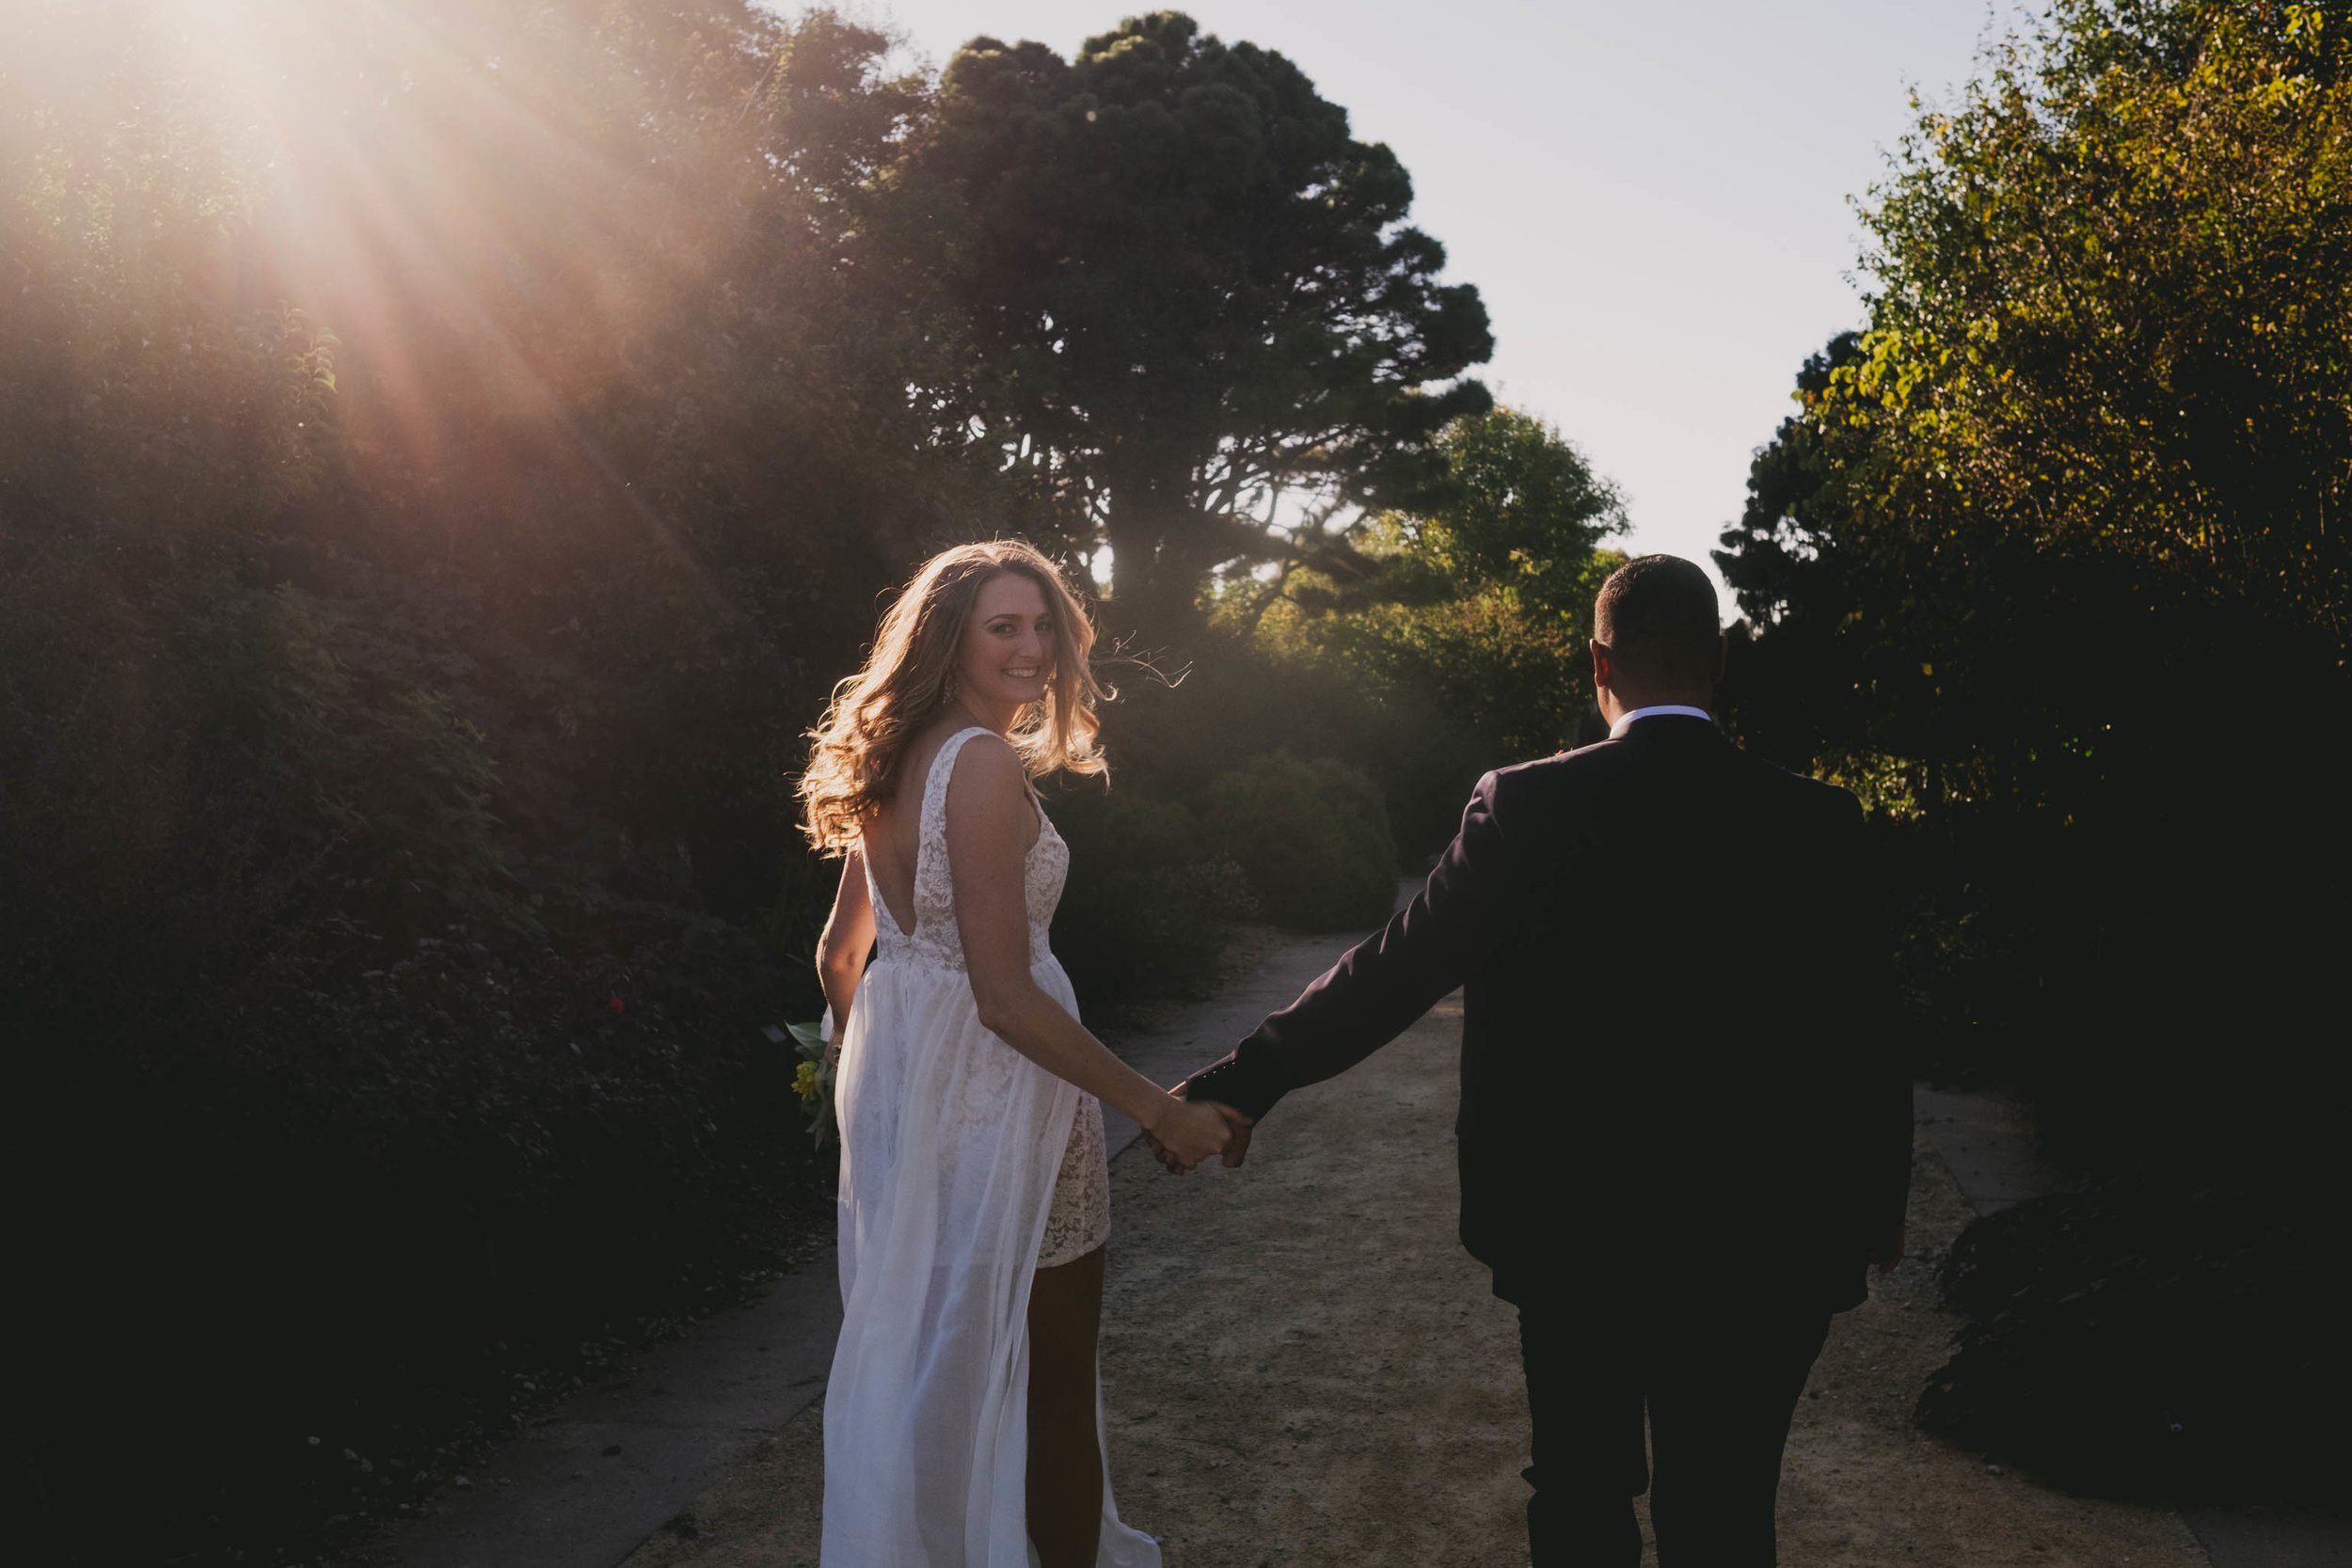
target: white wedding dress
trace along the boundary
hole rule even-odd
[[[842,1043],[834,1093],[842,1145],[837,1254],[844,1311],[825,1406],[821,1568],[1027,1568],[1035,1561],[1025,1528],[1027,1310],[1035,1269],[1080,1257],[1108,1235],[1107,1175],[1099,1102],[1017,1052],[981,1025],[961,948],[946,841],[946,791],[960,750],[981,727],[951,736],[933,760],[921,800],[913,931],[903,931],[867,876],[881,950],[858,987]],[[1024,867],[1033,976],[1075,1016],[1074,996],[1046,934],[1067,874],[1068,849],[1041,812],[1041,831]],[[1104,1454],[1099,1568],[1159,1568],[1157,1543],[1119,1522]]]

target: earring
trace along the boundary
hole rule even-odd
[[[954,675],[951,672],[946,677],[943,683],[941,696],[942,706],[952,705],[958,695],[958,685]]]

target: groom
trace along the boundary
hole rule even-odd
[[[1860,809],[1850,794],[1764,764],[1728,741],[1708,713],[1723,651],[1712,585],[1692,562],[1652,554],[1620,567],[1598,593],[1590,655],[1609,739],[1482,778],[1455,838],[1409,906],[1180,1092],[1229,1107],[1242,1140],[1285,1093],[1344,1071],[1457,988],[1465,988],[1458,1143],[1463,1244],[1492,1270],[1494,1293],[1517,1307],[1533,1426],[1528,1529],[1535,1568],[1635,1568],[1642,1546],[1631,1498],[1646,1489],[1663,1568],[1770,1568],[1778,1471],[1791,1416],[1832,1315],[1865,1299],[1865,1263],[1887,1267],[1899,1256],[1912,1132],[1907,1072],[1885,1014],[1886,978],[1866,885]]]

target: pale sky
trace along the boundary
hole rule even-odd
[[[1548,419],[1628,496],[1631,549],[1707,557],[1743,502],[1747,463],[1786,415],[1800,363],[1862,314],[1854,276],[1862,236],[1847,198],[1864,194],[1911,119],[1909,87],[1944,102],[1970,76],[1978,44],[2017,14],[2015,0],[1698,0],[1650,8],[1612,0],[1461,0],[1410,7],[1384,0],[1196,0],[1184,8],[1209,32],[1280,51],[1349,114],[1356,136],[1388,143],[1415,180],[1413,221],[1448,247],[1448,278],[1477,284],[1490,314],[1498,350],[1482,373],[1501,400]],[[896,24],[934,65],[976,34],[1041,40],[1064,55],[1143,7],[1094,0],[851,0],[850,13]]]

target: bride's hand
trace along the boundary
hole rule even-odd
[[[1191,1103],[1171,1094],[1146,1131],[1155,1154],[1169,1170],[1182,1176],[1201,1161],[1226,1153],[1232,1137],[1232,1129],[1218,1108],[1206,1102]]]

